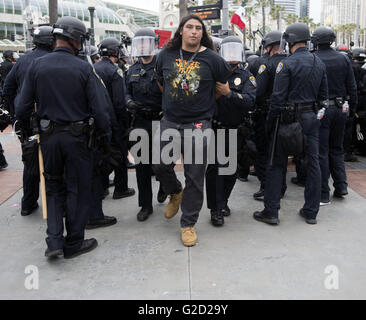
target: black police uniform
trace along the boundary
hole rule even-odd
[[[358,99],[358,103],[355,112],[357,118],[351,117],[346,122],[352,122],[352,124],[348,124],[347,129],[348,129],[347,136],[345,139],[345,148],[347,156],[352,153],[352,149],[351,145],[355,146],[358,154],[362,155],[366,155],[366,90],[366,70],[364,66],[366,62],[366,60],[362,61],[353,61],[352,64],[357,86]],[[354,125],[358,124],[362,133],[364,136],[364,140],[358,139],[354,129]]]
[[[13,67],[14,65],[14,63],[7,59],[5,59],[0,65],[1,88],[3,88],[4,83],[7,76]]]
[[[315,219],[319,209],[321,189],[321,176],[319,164],[319,132],[320,122],[317,118],[317,110],[314,104],[318,101],[324,101],[328,99],[327,79],[325,67],[321,60],[309,52],[307,48],[302,47],[297,49],[292,55],[279,64],[276,71],[276,75],[267,124],[268,126],[273,128],[276,117],[280,115],[282,108],[289,104],[294,104],[298,110],[300,123],[307,142],[305,151],[308,163],[307,168],[307,178],[305,188],[305,203],[302,211],[308,219]],[[288,155],[284,151],[280,143],[277,143],[275,151],[273,165],[267,166],[264,202],[265,208],[261,215],[270,218],[278,219],[278,211],[280,207],[281,190],[283,185],[284,173],[287,167]]]
[[[123,71],[107,57],[102,57],[101,61],[94,64],[95,70],[104,82],[110,97],[120,129],[123,135],[126,131],[128,127],[128,120],[125,102],[125,97],[126,87],[123,75]],[[122,136],[118,139],[121,139],[122,147],[121,151],[125,160],[119,167],[114,169],[115,175],[114,181],[115,185],[115,189],[114,193],[123,193],[128,191],[128,179],[127,160],[128,152],[127,141]],[[105,188],[107,188],[109,181],[107,175],[105,178]],[[115,138],[117,141],[118,137]]]
[[[11,111],[14,115],[14,106],[17,102],[26,75],[31,64],[34,60],[51,52],[43,48],[35,48],[34,50],[20,57],[20,58],[8,74],[4,84],[3,94],[7,105]],[[22,214],[25,214],[38,206],[37,201],[39,197],[39,170],[34,170],[34,163],[31,163],[26,155],[31,148],[33,143],[28,141],[22,141],[22,148],[24,168],[23,175],[23,186],[22,209]],[[25,137],[29,137],[33,135],[32,129],[30,127],[30,119],[27,119],[22,125],[22,130],[24,130]],[[32,159],[38,164],[38,153],[34,153],[33,155],[36,159]]]
[[[328,181],[331,173],[334,182],[333,185],[335,189],[335,195],[347,192],[347,179],[345,170],[343,145],[344,135],[347,113],[342,111],[343,102],[349,100],[350,109],[354,111],[357,104],[357,88],[351,64],[348,58],[332,49],[328,46],[324,47],[320,45],[316,55],[322,60],[326,67],[328,83],[329,99],[329,105],[322,120],[319,135],[319,149],[320,165],[322,176],[322,183],[321,202],[329,202],[329,190]]]
[[[266,63],[270,57],[271,56],[267,53],[265,53],[257,59],[254,60],[253,63],[250,64],[250,70],[252,74],[256,77],[258,73],[259,69],[261,65]]]
[[[151,178],[153,173],[152,169],[151,160],[152,132],[152,121],[159,121],[161,118],[161,112],[162,94],[155,77],[154,69],[156,65],[156,57],[154,56],[152,61],[148,64],[144,64],[141,58],[133,65],[129,68],[126,80],[127,93],[126,96],[126,104],[130,99],[137,104],[133,110],[129,110],[132,114],[132,127],[145,129],[149,135],[150,164],[138,164],[136,167],[136,174],[139,193],[138,200],[140,208],[147,209],[152,209],[152,185]]]
[[[91,201],[92,161],[91,151],[88,147],[88,136],[79,129],[85,127],[84,122],[91,117],[95,118],[96,127],[110,137],[110,120],[104,110],[103,101],[98,94],[98,79],[88,63],[80,60],[71,50],[65,47],[57,47],[53,52],[35,60],[30,67],[26,76],[15,111],[20,120],[27,120],[34,107],[34,102],[37,102],[37,114],[40,119],[50,119],[53,129],[47,129],[41,125],[41,147],[44,159],[48,210],[48,236],[46,240],[49,250],[56,250],[63,249],[66,256],[71,256],[81,249],[84,239],[84,231],[88,218],[88,214]],[[66,183],[67,192],[66,207],[61,195],[63,176]],[[67,235],[65,240],[63,234],[63,219],[62,219],[65,209]]]
[[[225,152],[227,155],[229,148],[229,130],[238,128],[243,121],[247,112],[252,110],[255,102],[256,85],[255,78],[249,70],[241,66],[237,66],[233,71],[228,81],[229,87],[231,91],[228,96],[221,96],[217,101],[217,109],[214,117],[213,126],[216,134],[216,129],[225,129]],[[222,165],[217,160],[215,164],[209,164],[206,171],[206,183],[207,205],[213,215],[221,215],[223,209],[227,209],[225,215],[229,214],[227,203],[236,181],[236,174],[228,175],[219,175],[218,171],[220,167],[226,167],[228,164]],[[238,139],[238,146],[241,146],[240,135],[237,135]],[[218,150],[217,139],[216,140],[216,150]]]
[[[264,191],[266,178],[266,167],[268,160],[268,151],[269,147],[268,138],[265,133],[265,125],[268,111],[273,90],[273,87],[277,68],[280,62],[286,58],[286,54],[274,54],[273,56],[268,58],[264,63],[259,66],[258,73],[256,79],[257,83],[256,98],[256,103],[254,117],[255,126],[254,126],[256,149],[257,147],[257,157],[254,163],[254,167],[258,178],[261,184],[260,189]],[[286,189],[286,182],[284,178],[284,184],[282,188],[282,193],[284,193]]]

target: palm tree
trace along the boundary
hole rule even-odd
[[[248,20],[248,34],[249,32],[248,38],[250,41],[253,37],[252,32],[252,16],[254,16],[258,13],[257,11],[257,7],[253,6],[254,7],[247,7],[245,8],[246,12],[246,16]]]
[[[308,26],[313,23],[313,19],[308,17],[309,16],[306,16],[302,18],[299,18],[299,22],[300,22],[304,23]]]
[[[280,5],[274,5],[276,6],[272,6],[270,10],[270,15],[272,18],[272,19],[277,21],[277,29],[280,30],[280,23],[281,17],[284,13],[285,11],[285,7]]]
[[[261,8],[262,14],[262,19],[263,33],[265,33],[266,19],[265,13],[265,9],[271,5],[272,3],[272,1],[270,0],[257,0],[256,7]]]
[[[289,25],[297,22],[299,17],[295,14],[288,14],[285,18],[284,20],[286,21],[287,25]]]
[[[349,42],[348,40],[349,45],[352,39],[352,36],[354,33],[357,27],[357,25],[352,23],[345,26],[347,26],[346,28]]]

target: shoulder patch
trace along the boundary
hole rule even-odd
[[[258,75],[259,74],[263,73],[266,69],[267,68],[266,65],[262,64],[259,69],[258,71]]]
[[[122,69],[118,68],[117,71],[118,74],[123,78],[124,78],[124,75]]]
[[[283,66],[283,62],[280,62],[277,67],[276,72],[277,74],[281,72],[283,68],[284,64]]]
[[[255,88],[257,85],[256,80],[254,76],[250,76],[249,79],[250,81],[253,85]]]

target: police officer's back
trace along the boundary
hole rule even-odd
[[[312,224],[316,223],[316,216],[319,210],[321,180],[318,156],[319,130],[320,123],[317,119],[317,102],[321,102],[322,106],[326,106],[328,97],[327,80],[325,66],[319,58],[309,52],[306,46],[310,38],[309,28],[304,24],[296,23],[287,27],[283,37],[289,45],[292,55],[278,64],[270,108],[268,114],[267,127],[272,133],[271,137],[277,137],[277,132],[273,132],[278,123],[279,116],[285,117],[284,107],[293,108],[296,112],[296,118],[300,125],[307,142],[305,150],[308,161],[308,175],[305,187],[305,203],[299,214],[305,218],[306,222]],[[260,212],[254,212],[254,219],[271,224],[279,224],[278,213],[280,207],[281,189],[287,164],[288,152],[281,143],[274,144],[275,140],[273,138],[271,144],[276,146],[273,160],[268,167],[266,181],[264,200],[266,208]]]
[[[124,158],[119,167],[115,168],[115,177],[114,181],[115,187],[113,199],[120,199],[126,197],[132,196],[135,192],[133,188],[128,188],[127,159],[128,152],[127,141],[123,137],[127,131],[128,127],[128,119],[125,102],[126,88],[123,71],[117,66],[121,51],[121,44],[116,38],[108,37],[99,43],[99,52],[102,57],[100,61],[94,64],[95,71],[96,71],[103,81],[109,94],[120,129],[121,135],[120,137],[112,137],[116,140],[120,140],[118,144],[121,148],[122,156]],[[105,183],[105,187],[108,188],[109,179],[106,176]]]
[[[268,160],[268,140],[265,134],[265,124],[271,97],[273,92],[273,88],[277,67],[281,61],[286,58],[286,54],[280,52],[280,44],[282,36],[282,33],[278,31],[273,31],[266,34],[262,41],[263,48],[269,56],[267,59],[262,59],[263,63],[259,66],[256,78],[257,83],[256,98],[256,105],[254,115],[255,127],[254,125],[255,141],[257,149],[257,156],[254,163],[254,167],[258,178],[260,182],[260,187],[259,191],[253,194],[254,199],[263,201],[266,176],[265,176],[267,160]],[[286,187],[284,183],[283,190],[283,194]]]
[[[318,48],[316,55],[325,63],[328,82],[329,100],[329,106],[326,111],[324,117],[321,121],[319,150],[320,158],[320,165],[322,176],[322,182],[321,205],[330,204],[328,180],[331,172],[335,189],[334,196],[341,197],[347,195],[347,182],[343,154],[343,144],[346,121],[348,113],[354,114],[357,104],[357,89],[355,80],[350,61],[347,57],[337,52],[330,47],[337,37],[332,29],[325,27],[319,27],[313,32],[312,39],[314,46]]]
[[[53,28],[49,26],[42,26],[34,30],[33,37],[34,49],[21,57],[11,70],[5,80],[3,93],[6,104],[11,112],[14,115],[14,105],[19,97],[22,86],[29,67],[34,60],[51,52],[54,46],[54,37],[52,33]],[[23,193],[21,211],[21,216],[26,216],[34,212],[39,207],[37,202],[39,195],[39,178],[38,163],[33,159],[38,159],[38,153],[36,148],[34,148],[35,141],[29,141],[28,138],[33,135],[30,125],[30,119],[27,119],[19,125],[21,131],[20,138],[22,145],[22,159],[24,164],[23,177]],[[17,124],[21,123],[17,120]]]
[[[91,198],[92,160],[89,144],[90,138],[87,134],[94,118],[95,127],[108,137],[110,136],[110,121],[103,107],[103,100],[97,94],[98,79],[89,64],[76,57],[87,35],[85,25],[79,20],[72,17],[61,17],[54,26],[53,33],[56,37],[56,48],[53,52],[35,60],[30,67],[23,84],[18,103],[15,111],[20,120],[26,120],[37,102],[37,115],[40,120],[41,144],[44,159],[48,206],[47,232],[48,236],[46,240],[48,247],[45,254],[48,257],[57,257],[63,254],[65,258],[71,258],[91,250],[98,245],[95,239],[84,240],[84,231],[88,216],[88,212]],[[66,204],[61,193],[63,189],[63,178],[67,184]],[[65,212],[67,236],[63,237],[63,216]]]
[[[8,74],[11,70],[14,65],[15,61],[13,57],[13,53],[14,54],[12,50],[5,50],[3,53],[4,60],[0,65],[0,79],[1,87],[2,89],[6,78]]]

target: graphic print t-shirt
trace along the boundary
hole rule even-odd
[[[185,72],[188,86],[185,91],[182,87],[183,75],[183,65],[180,56],[179,50],[167,49],[162,50],[158,56],[156,68],[157,79],[163,86],[163,96],[162,107],[164,116],[170,121],[178,123],[185,123],[194,122],[198,120],[207,120],[212,118],[214,114],[216,106],[216,92],[215,90],[216,82],[226,83],[231,74],[231,69],[224,59],[215,52],[207,48],[203,51],[198,53],[188,67],[188,62],[194,53],[182,50],[184,63],[187,72]]]

